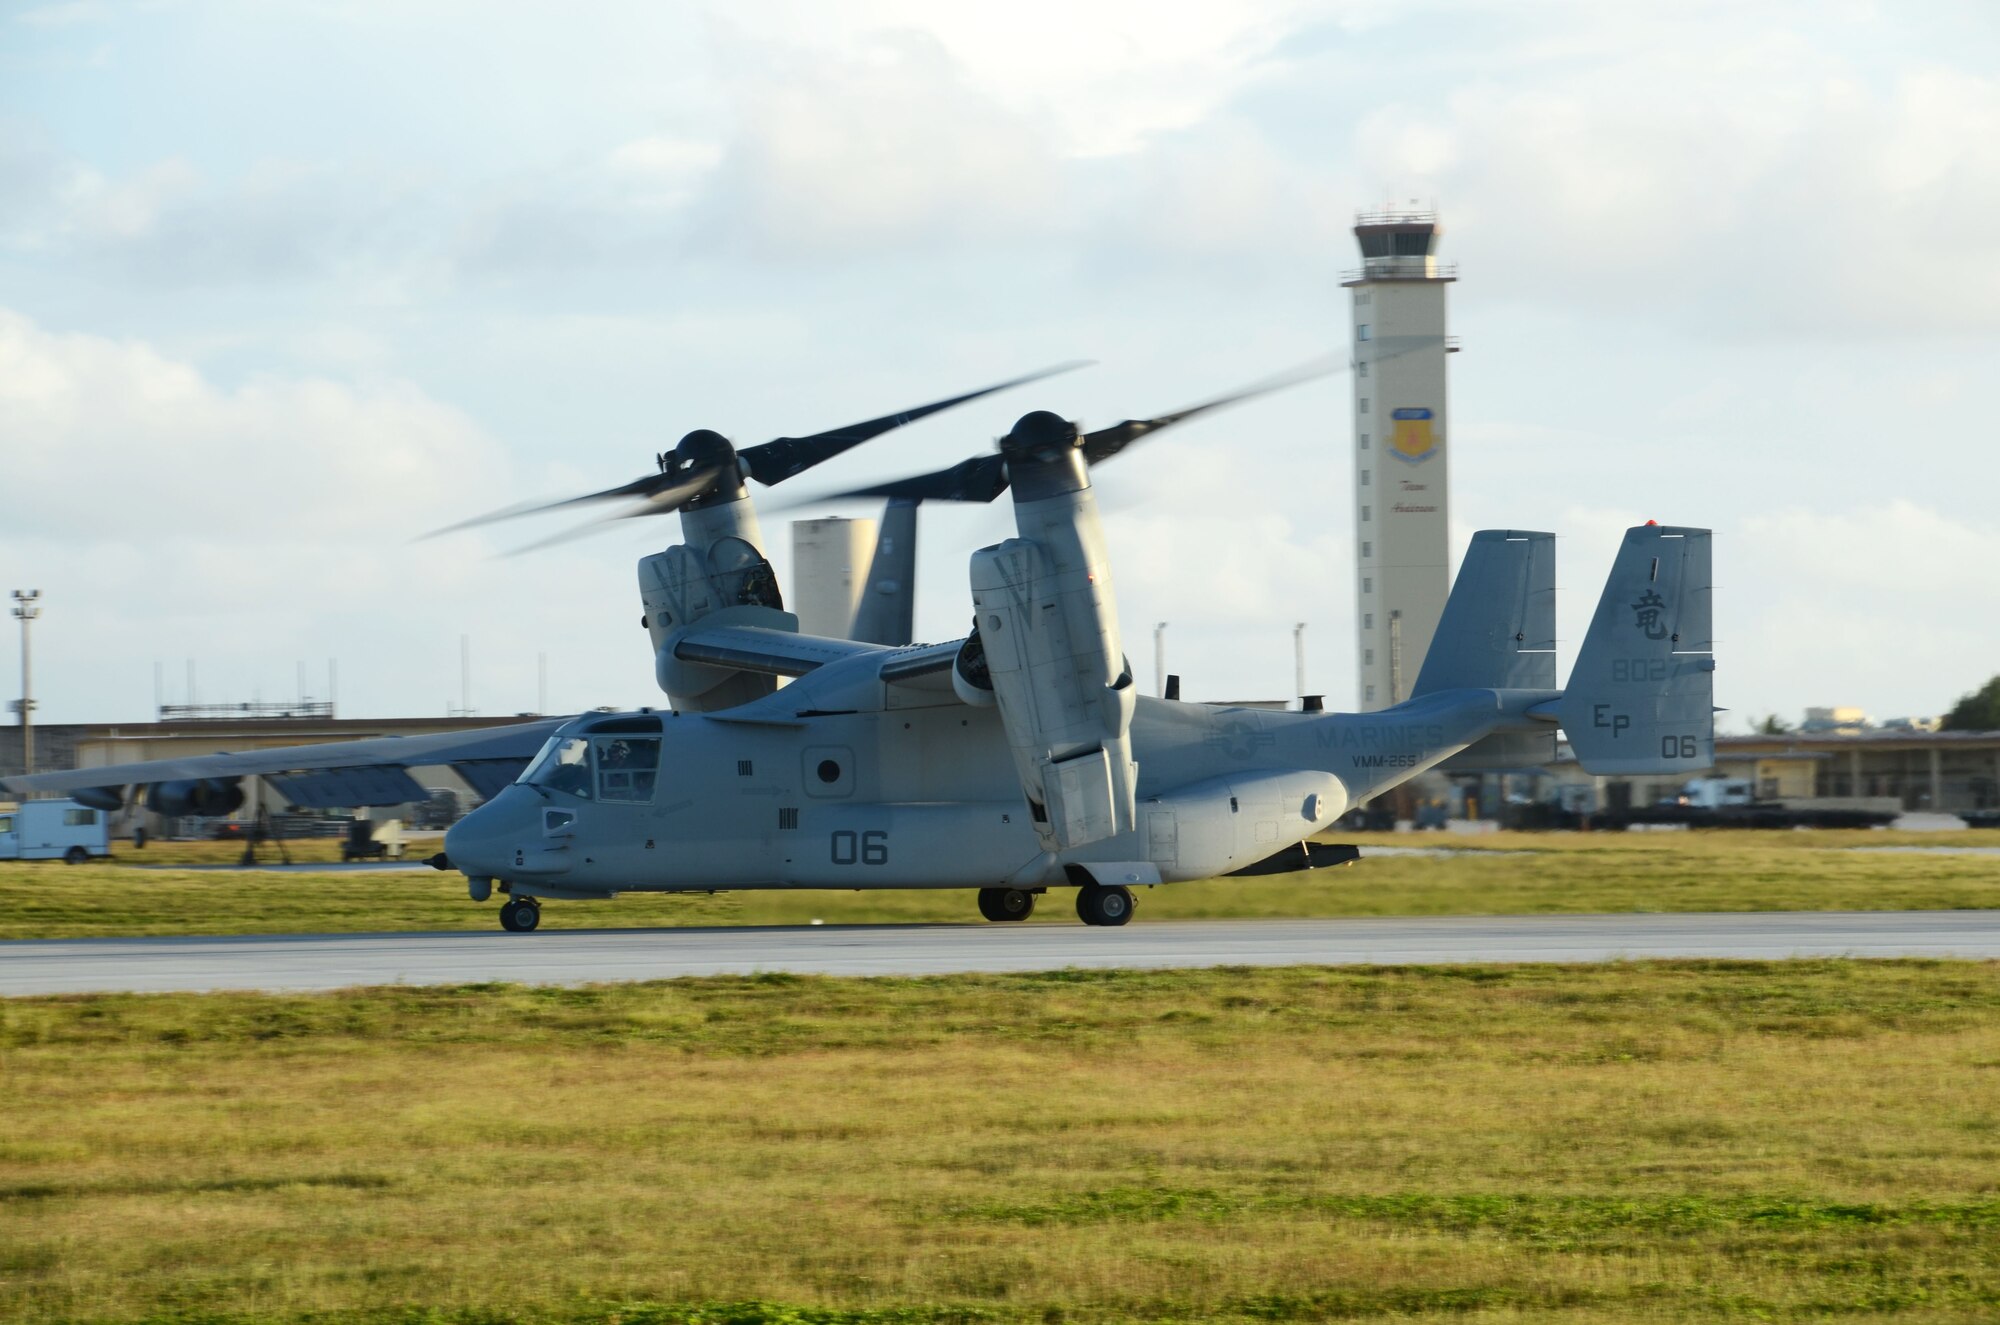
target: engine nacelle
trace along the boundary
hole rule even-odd
[[[962,645],[954,661],[951,677],[954,692],[961,701],[974,707],[991,707],[997,702],[980,635],[975,628]]]
[[[244,803],[245,797],[240,778],[230,777],[177,781],[150,785],[147,794],[147,805],[153,812],[172,817],[187,815],[220,816],[229,814]]]
[[[674,656],[674,645],[689,628],[718,617],[731,623],[797,632],[797,617],[783,611],[782,598],[770,563],[757,548],[755,518],[746,499],[683,513],[683,525],[691,541],[639,561],[638,571],[646,625],[653,643],[657,681],[679,711],[709,712],[744,704],[773,693],[777,685],[774,677],[722,666],[688,662]]]
[[[69,793],[71,799],[86,807],[109,813],[115,813],[124,807],[126,787],[120,786],[106,786],[76,790]]]
[[[1130,831],[1135,825],[1136,766],[1131,755],[1129,730],[1137,696],[1119,639],[1107,568],[1094,518],[1077,519],[1066,509],[1059,518],[1039,520],[1036,539],[1015,538],[972,554],[971,577],[978,632],[992,688],[1044,850],[1073,848]],[[1088,490],[1070,496],[1068,501],[1088,503]],[[1025,508],[1017,503],[1017,516],[1027,528]],[[962,686],[955,666],[954,689]]]

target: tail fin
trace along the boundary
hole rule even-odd
[[[1474,534],[1413,687],[1412,696],[1457,688],[1555,689],[1555,550],[1553,533],[1484,529]]]
[[[1560,721],[1582,766],[1593,774],[1699,772],[1714,765],[1710,530],[1649,525],[1628,529],[1559,706]]]
[[[873,557],[849,636],[856,641],[894,646],[909,646],[913,637],[913,611],[918,499],[891,497],[881,519]]]

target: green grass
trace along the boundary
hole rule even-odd
[[[1365,859],[1352,868],[1289,876],[1167,885],[1140,893],[1138,922],[1167,918],[1275,917],[1582,912],[1985,908],[2000,905],[2000,857],[1856,852],[1847,847],[1894,845],[2000,845],[2000,831],[1910,835],[1859,831],[1636,834],[1505,834],[1469,839],[1435,835],[1360,835]],[[472,906],[456,873],[291,873],[134,867],[234,859],[241,848],[215,844],[170,844],[105,865],[0,864],[0,938],[495,928],[497,901]],[[854,892],[791,891],[672,897],[629,895],[612,902],[548,904],[543,924],[552,928],[741,924],[971,922],[977,917],[969,890]],[[1070,893],[1061,889],[1044,896],[1036,920],[1075,924]],[[1469,849],[1453,857],[1367,855],[1380,846],[1450,846]]]
[[[0,1320],[30,1322],[602,1323],[1451,1319],[1984,1321],[2000,1316],[2000,963],[1787,963],[1090,973],[856,981],[779,976],[569,989],[386,989],[323,995],[111,996],[0,1001]]]

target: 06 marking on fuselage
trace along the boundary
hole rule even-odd
[[[888,833],[884,830],[867,830],[858,834],[853,830],[836,830],[830,836],[830,859],[832,864],[846,866],[857,864],[870,865],[884,865],[888,863]]]

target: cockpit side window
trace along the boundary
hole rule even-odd
[[[608,802],[648,802],[653,798],[659,764],[661,743],[659,739],[626,736],[596,738],[599,799]]]

